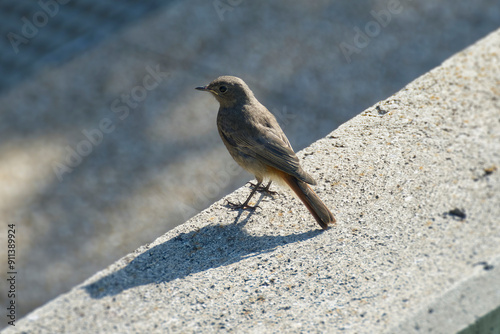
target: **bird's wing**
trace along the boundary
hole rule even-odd
[[[277,123],[273,126],[267,126],[263,124],[257,124],[254,128],[248,129],[229,130],[226,126],[226,131],[221,131],[227,141],[242,153],[252,157],[265,164],[294,176],[303,181],[311,184],[315,184],[314,180],[311,176],[304,172],[300,166],[298,157],[297,157],[283,132]]]

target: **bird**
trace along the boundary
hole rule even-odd
[[[270,192],[270,184],[274,181],[280,185],[288,186],[305,205],[322,229],[327,230],[328,226],[335,223],[334,216],[309,185],[315,185],[317,181],[301,167],[298,159],[288,139],[273,114],[259,102],[247,84],[240,78],[226,75],[217,78],[205,86],[196,87],[195,89],[211,93],[220,104],[217,116],[217,126],[220,137],[233,159],[244,169],[255,176],[257,181],[247,199],[241,204],[227,202],[232,208],[253,210],[257,206],[251,206],[249,203],[256,191],[263,191]],[[262,186],[263,180],[269,180],[266,186]]]

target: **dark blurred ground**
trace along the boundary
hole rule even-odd
[[[0,1],[1,33],[0,122],[0,217],[4,236],[7,224],[16,224],[19,316],[70,288],[103,267],[182,222],[251,178],[235,166],[218,137],[215,125],[217,103],[209,96],[193,89],[225,73],[244,78],[261,102],[275,113],[295,149],[301,149],[374,103],[390,95],[457,52],[500,26],[500,4],[497,0],[469,1],[401,1],[397,7],[394,1],[294,2],[219,1],[164,2],[159,1],[125,2],[62,1],[53,17],[48,14],[44,25],[39,3],[28,1]],[[12,32],[23,38],[23,16],[32,21],[34,16],[41,18],[39,30],[14,48],[8,36]],[[5,259],[6,247],[1,246],[0,256]]]
[[[171,2],[157,0],[137,1],[127,0],[116,2],[111,1],[79,0],[43,0],[39,1],[25,0],[0,0],[1,21],[0,28],[0,47],[1,51],[0,56],[0,92],[10,89],[23,80],[27,79],[38,70],[48,65],[58,66],[91,48],[111,34],[141,18],[153,11]]]

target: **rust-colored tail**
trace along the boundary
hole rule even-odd
[[[319,225],[325,230],[328,228],[328,224],[335,224],[335,219],[333,215],[323,202],[320,199],[307,183],[297,179],[296,177],[283,173],[281,174],[282,178],[287,184],[296,194],[305,205],[310,212],[314,217]]]

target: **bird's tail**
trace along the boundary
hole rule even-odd
[[[307,183],[297,179],[296,177],[283,173],[281,176],[286,183],[295,193],[299,198],[302,201],[321,227],[326,230],[328,228],[328,224],[335,224],[335,219],[333,215],[323,202],[320,199]]]

